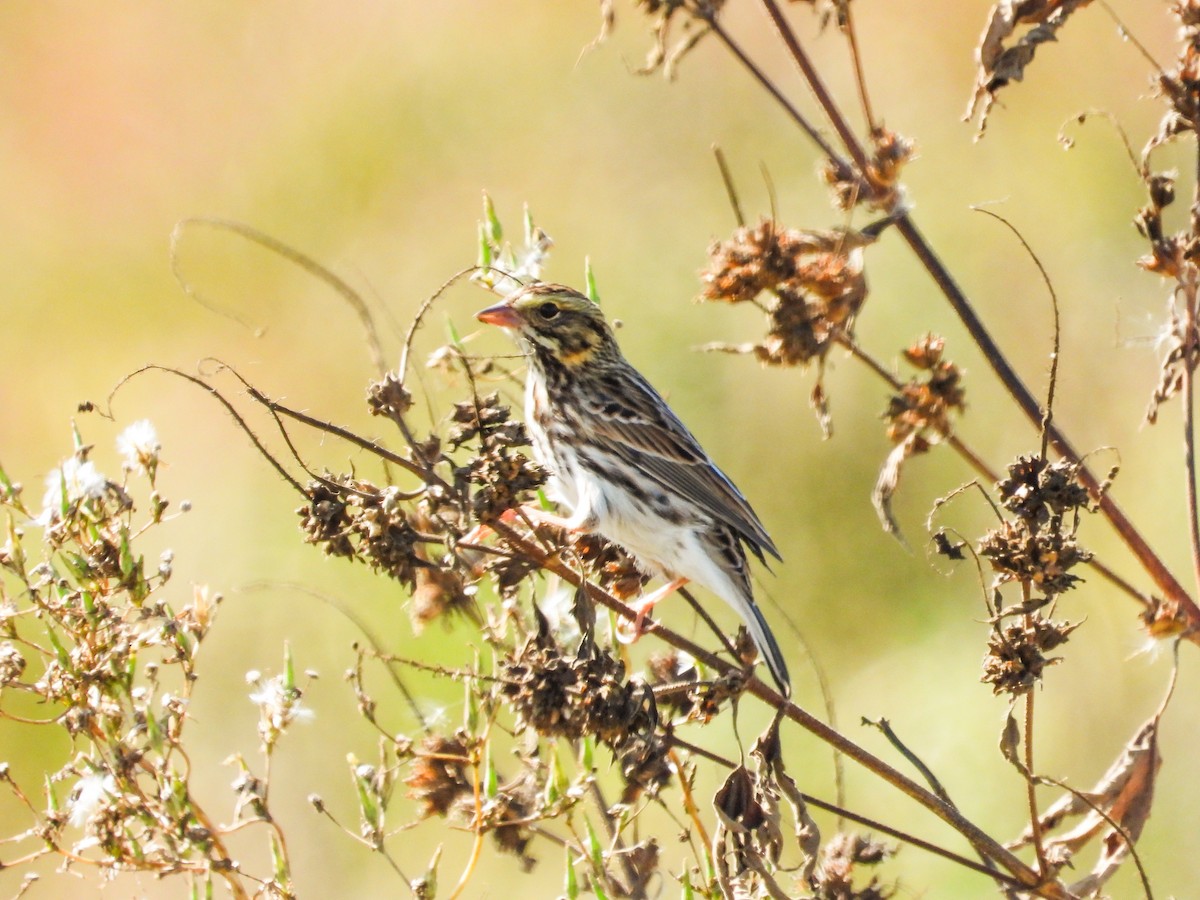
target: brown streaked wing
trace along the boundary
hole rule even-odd
[[[657,480],[663,487],[686,498],[735,530],[761,558],[763,549],[778,559],[782,558],[761,522],[745,498],[732,482],[710,459],[696,440],[657,392],[637,371],[629,367],[623,374],[628,389],[619,397],[604,395],[594,399],[592,391],[580,390],[584,414],[583,428],[608,449]]]

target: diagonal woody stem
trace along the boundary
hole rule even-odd
[[[979,854],[993,860],[1039,896],[1054,900],[1067,900],[1068,896],[1058,883],[1043,883],[1038,873],[967,818],[957,809],[792,702],[788,700],[755,676],[748,681],[746,690],[775,709],[780,709],[786,717],[890,784],[940,818],[966,839]],[[576,587],[585,585],[589,597],[606,608],[632,620],[636,612],[599,588],[582,580],[578,573],[502,522],[497,522],[493,528],[512,548]],[[738,672],[740,668],[681,635],[655,622],[646,628],[670,645],[686,652],[721,674]]]
[[[900,209],[895,214],[894,225],[939,288],[1003,385],[1029,420],[1041,430],[1044,415],[1041,405],[1012,367],[966,297],[911,218],[908,211]],[[1052,424],[1045,430],[1053,449],[1077,468],[1078,478],[1098,504],[1100,510],[1159,590],[1186,623],[1189,640],[1200,643],[1200,608],[1106,490],[1102,492],[1100,480],[1083,464],[1082,458],[1059,428]],[[869,190],[867,154],[774,0],[761,0],[781,39],[853,161],[864,190]],[[752,61],[718,24],[712,11],[696,13],[739,61],[840,169],[846,162],[783,95],[768,75]]]

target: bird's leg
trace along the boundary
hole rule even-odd
[[[669,595],[687,584],[689,579],[682,577],[678,577],[648,594],[644,595],[631,605],[637,614],[630,631],[624,631],[618,624],[617,639],[623,643],[630,644],[636,641],[644,631],[645,618],[655,605]]]
[[[561,528],[571,533],[577,533],[583,530],[569,519],[553,514],[539,508],[527,505],[517,508],[511,508],[503,512],[500,517],[500,521],[511,525],[518,517],[522,517],[535,526],[544,525]],[[488,525],[480,523],[463,536],[461,542],[472,544],[480,542],[493,534],[494,530]]]

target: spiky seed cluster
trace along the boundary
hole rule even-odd
[[[399,423],[412,406],[412,397],[397,374],[389,372],[380,380],[369,385],[367,395],[368,408],[371,414],[385,417]]]
[[[838,832],[824,845],[812,881],[813,895],[816,900],[886,900],[896,895],[896,887],[882,883],[874,874],[864,885],[860,874],[861,868],[879,865],[895,855],[897,848],[877,840],[867,834]]]
[[[1090,560],[1091,554],[1079,546],[1075,539],[1079,513],[1088,503],[1088,494],[1077,481],[1077,467],[1064,461],[1051,463],[1041,457],[1022,456],[1009,466],[1007,478],[998,483],[997,488],[1004,506],[1015,514],[1016,518],[1004,522],[980,540],[978,553],[989,560],[996,571],[998,583],[1018,582],[1043,591],[1049,597],[1070,589],[1081,579],[1069,571],[1080,563]]]
[[[487,443],[508,447],[528,446],[530,442],[524,424],[512,419],[509,407],[501,403],[498,392],[477,399],[456,403],[451,416],[452,425],[446,437],[454,449],[477,437],[485,435]]]
[[[965,390],[962,384],[962,372],[957,365],[943,358],[944,339],[930,333],[904,351],[906,360],[925,374],[923,378],[914,377],[891,399],[884,417],[888,422],[888,437],[898,444],[912,435],[918,435],[921,444],[913,450],[928,449],[928,441],[924,436],[925,432],[932,432],[938,436],[950,435],[953,425],[953,414],[963,412],[965,408]]]
[[[475,488],[471,495],[470,512],[474,519],[485,524],[494,523],[506,512],[528,502],[536,489],[545,483],[547,475],[544,469],[521,453],[502,446],[497,446],[472,460],[466,472],[467,480]]]
[[[671,775],[666,759],[667,747],[655,730],[659,718],[652,691],[644,684],[626,680],[624,663],[586,639],[577,656],[565,655],[545,630],[529,638],[517,656],[506,661],[502,666],[503,695],[518,715],[518,722],[530,725],[538,734],[575,740],[591,734],[612,750],[626,779],[626,793],[645,791],[656,793]]]
[[[410,522],[408,513],[400,503],[398,490],[392,487],[381,488],[366,480],[343,476],[340,482],[331,479],[309,482],[309,503],[296,510],[306,542],[320,545],[326,554],[363,561],[373,569],[381,571],[411,588],[415,587],[415,570],[427,563],[416,550],[418,535]]]
[[[435,734],[427,735],[418,746],[409,752],[409,770],[403,781],[408,789],[408,797],[419,804],[419,818],[455,816],[471,823],[473,829],[490,833],[497,848],[520,858],[523,867],[527,872],[535,861],[525,852],[532,837],[525,824],[539,812],[535,786],[528,778],[522,777],[511,783],[498,785],[494,794],[483,799],[478,808],[474,779],[477,762],[483,753],[482,744],[460,730],[453,736]]]
[[[1054,516],[1061,516],[1086,507],[1089,501],[1088,492],[1078,481],[1076,467],[1066,462],[1049,463],[1041,456],[1020,456],[1008,469],[1008,477],[998,483],[997,489],[1004,506],[1023,520],[1046,523]]]
[[[454,478],[459,495],[471,495],[466,511],[473,520],[486,524],[494,523],[505,512],[531,500],[533,492],[546,481],[545,470],[516,449],[529,445],[529,436],[522,422],[512,420],[510,409],[501,403],[498,393],[455,404],[447,439],[454,449],[474,439],[480,441],[480,450],[467,465],[455,469]]]
[[[1047,653],[1067,642],[1069,635],[1080,623],[1055,622],[1035,616],[1024,617],[1014,624],[995,629],[990,637],[984,664],[983,682],[991,685],[995,694],[1020,695],[1030,690],[1042,677],[1045,668],[1059,661],[1058,657],[1046,657]]]
[[[618,599],[625,600],[638,596],[649,579],[638,567],[633,558],[620,547],[605,540],[600,535],[580,533],[572,539],[572,549],[584,567],[585,572],[594,577],[599,585]]]
[[[903,199],[899,181],[902,170],[915,154],[915,146],[912,141],[884,127],[877,127],[871,135],[871,155],[863,178],[855,169],[826,160],[820,170],[821,177],[831,189],[835,208],[847,212],[862,203],[870,209],[890,213],[897,209]]]
[[[978,547],[979,554],[990,562],[997,573],[998,582],[1024,582],[1048,595],[1061,593],[1073,587],[1081,579],[1070,571],[1076,565],[1091,559],[1091,554],[1079,546],[1071,535],[1056,529],[1032,530],[1027,520],[1018,519],[1007,521],[984,537]]]
[[[769,331],[761,343],[745,346],[718,346],[714,348],[752,353],[766,364],[792,366],[825,356],[836,334],[848,332],[867,294],[860,250],[870,240],[855,232],[820,232],[786,229],[766,218],[756,226],[739,228],[730,240],[714,243],[709,250],[710,264],[700,275],[704,288],[700,299],[735,303],[755,300],[765,292],[774,295],[768,304]]]
[[[461,798],[472,795],[473,785],[470,754],[466,736],[459,734],[452,736],[431,734],[426,736],[414,753],[404,782],[408,788],[408,796],[419,804],[419,817],[447,816]]]
[[[1040,456],[1021,456],[1008,467],[1008,477],[996,485],[1003,506],[1015,515],[982,538],[976,550],[982,558],[987,558],[996,572],[996,588],[1011,582],[1022,585],[1022,601],[1008,610],[997,610],[984,662],[983,682],[991,684],[996,693],[1020,694],[1026,691],[1041,678],[1045,667],[1056,660],[1045,657],[1046,652],[1064,643],[1077,624],[1049,620],[1038,611],[1081,580],[1070,570],[1091,558],[1091,553],[1080,547],[1075,538],[1080,511],[1087,508],[1089,496],[1077,479],[1077,466],[1064,461],[1052,463]],[[1005,625],[1004,620],[1019,615],[1019,624]]]

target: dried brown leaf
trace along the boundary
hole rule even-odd
[[[1121,754],[1092,790],[1065,794],[1038,819],[1043,833],[1057,829],[1070,817],[1083,816],[1074,828],[1045,844],[1046,852],[1067,859],[1098,837],[1102,852],[1091,873],[1070,886],[1072,896],[1094,896],[1130,854],[1128,840],[1136,842],[1149,818],[1157,773],[1162,761],[1158,748],[1157,733],[1161,711],[1140,728],[1126,745]],[[1032,829],[1028,829],[1009,846],[1012,850],[1029,845],[1033,839]]]
[[[905,543],[904,538],[892,513],[891,501],[898,487],[903,464],[911,456],[926,449],[929,445],[915,431],[894,447],[884,462],[872,493],[872,501],[883,529]]]
[[[1011,81],[1021,81],[1040,44],[1056,40],[1056,34],[1073,12],[1089,4],[1092,0],[1001,0],[993,6],[975,54],[978,67],[974,91],[964,119],[968,121],[978,118],[977,137],[982,137],[997,91]],[[1012,44],[1007,43],[1021,25],[1033,26]]]
[[[1003,756],[1010,763],[1025,777],[1029,778],[1029,772],[1021,758],[1020,749],[1021,736],[1017,722],[1010,708],[1001,736],[999,745]]]

